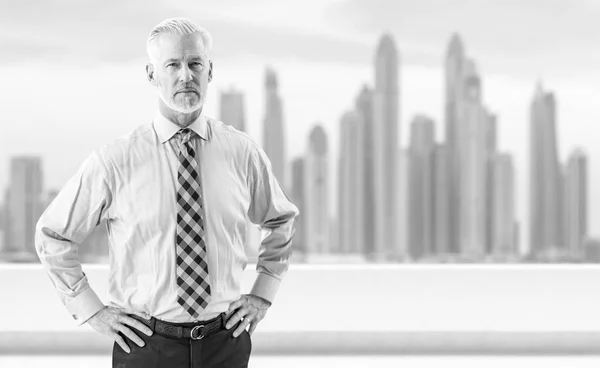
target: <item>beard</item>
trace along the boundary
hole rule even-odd
[[[162,92],[160,85],[157,88],[157,93],[159,97],[163,102],[166,106],[175,111],[182,113],[191,113],[197,110],[202,108],[203,104],[203,98],[200,94],[196,98],[192,98],[187,94],[176,94],[167,98]]]

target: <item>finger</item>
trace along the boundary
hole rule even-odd
[[[245,303],[246,298],[245,298],[242,296],[241,298],[235,301],[230,304],[228,309],[226,313],[226,315],[228,315],[232,313],[237,309],[243,306]]]
[[[140,311],[135,311],[126,309],[121,307],[117,308],[115,306],[115,309],[123,314],[127,314],[129,315],[133,314],[138,316],[144,319],[151,319],[151,316],[148,314],[144,312]]]
[[[144,312],[128,311],[127,314],[132,314],[137,315],[137,316],[147,320],[151,319],[151,316],[148,314]]]
[[[142,347],[145,345],[145,342],[134,332],[129,328],[124,325],[119,325],[118,330],[131,340],[139,346]]]
[[[116,333],[112,336],[115,341],[125,352],[130,353],[131,351],[122,336]]]
[[[251,322],[249,326],[250,326],[248,331],[249,335],[252,335],[253,333],[256,328],[257,324],[256,322]]]
[[[251,321],[247,318],[240,323],[234,332],[233,335],[234,338],[240,335],[246,328],[246,327],[250,322]]]
[[[122,318],[121,316],[120,322],[129,326],[133,327],[142,332],[148,336],[152,336],[153,333],[152,330],[141,322],[133,318],[127,316],[123,316]]]
[[[229,329],[243,318],[248,314],[248,309],[246,308],[241,308],[229,318],[226,324],[226,328]]]

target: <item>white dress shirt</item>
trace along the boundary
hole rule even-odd
[[[102,220],[106,220],[109,238],[109,275],[106,299],[108,305],[146,313],[159,319],[174,322],[190,322],[195,321],[177,302],[176,263],[176,201],[179,146],[176,134],[179,127],[157,112],[153,122],[139,127],[129,134],[93,152],[83,163],[76,174],[69,180],[38,221],[36,229],[36,250],[66,308],[80,325],[105,306],[89,285],[78,256],[78,246]],[[210,302],[196,320],[208,320],[227,310],[230,303],[240,298],[240,276],[248,263],[244,247],[247,219],[269,232],[260,245],[256,280],[250,293],[272,301],[289,264],[295,219],[299,211],[291,202],[271,170],[271,164],[265,153],[248,135],[218,121],[200,115],[189,127],[198,135],[193,141],[196,153],[205,211],[205,236],[211,291]]]

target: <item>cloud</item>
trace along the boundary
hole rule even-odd
[[[0,53],[10,56],[10,60],[33,61],[88,62],[105,61],[109,62],[127,60],[144,55],[144,41],[151,27],[163,18],[162,13],[168,13],[168,7],[157,6],[149,7],[138,1],[119,2],[113,1],[26,1],[13,2],[4,8],[0,18],[0,32],[5,40],[0,47]],[[18,48],[11,46],[17,44],[27,45],[27,47]]]
[[[0,54],[6,56],[2,62],[49,61],[84,64],[95,63],[120,63],[145,57],[145,40],[150,29],[160,21],[168,17],[184,15],[194,19],[201,20],[201,24],[210,30],[215,40],[214,49],[216,56],[223,58],[234,58],[245,55],[259,55],[265,58],[287,58],[299,60],[312,60],[348,63],[364,63],[370,60],[371,45],[325,34],[319,28],[312,31],[278,26],[278,22],[260,24],[256,22],[245,22],[235,18],[218,17],[227,7],[236,5],[232,0],[223,5],[224,9],[208,11],[197,5],[165,4],[157,3],[150,5],[140,1],[108,2],[84,2],[68,1],[38,2],[27,1],[7,7],[0,17],[0,31],[3,41],[0,45]]]
[[[457,31],[463,36],[469,54],[480,60],[491,71],[498,72],[502,70],[524,75],[531,75],[541,71],[545,74],[570,73],[583,70],[590,71],[597,69],[600,59],[595,51],[600,43],[600,7],[592,1],[531,0],[527,1],[507,0],[502,1],[480,0],[456,0],[448,1],[438,0],[420,1],[362,0],[349,0],[337,3],[328,10],[331,21],[346,25],[346,29],[374,35],[388,29],[395,35],[400,52],[410,56],[414,44],[422,48],[438,50],[442,56],[451,33]]]
[[[556,0],[535,1],[447,0],[400,1],[384,0],[351,0],[328,2],[313,0],[280,2],[272,0],[259,0],[251,3],[235,0],[204,4],[181,1],[84,1],[66,0],[40,1],[24,0],[4,6],[0,18],[0,63],[36,61],[84,65],[114,63],[120,64],[145,58],[145,40],[150,29],[165,17],[185,15],[198,21],[213,33],[215,61],[234,60],[248,56],[256,56],[268,63],[271,59],[335,63],[349,65],[371,65],[378,38],[385,31],[393,33],[399,51],[401,64],[434,67],[443,65],[444,53],[451,34],[458,30],[466,45],[467,53],[474,58],[483,74],[506,74],[533,82],[538,79],[559,78],[577,78],[585,80],[600,64],[600,53],[596,50],[600,40],[599,6],[591,0],[572,2]]]

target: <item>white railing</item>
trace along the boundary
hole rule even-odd
[[[600,289],[596,284],[600,277],[600,266],[590,265],[374,265],[292,265],[269,312],[253,336],[253,351],[258,354],[515,354],[600,354]],[[109,352],[111,345],[109,339],[96,333],[88,326],[76,326],[60,303],[41,265],[3,265],[0,269],[0,353],[89,353]],[[97,294],[104,295],[107,266],[84,265],[84,270]],[[249,291],[255,276],[254,265],[248,265],[242,284],[243,292]]]

